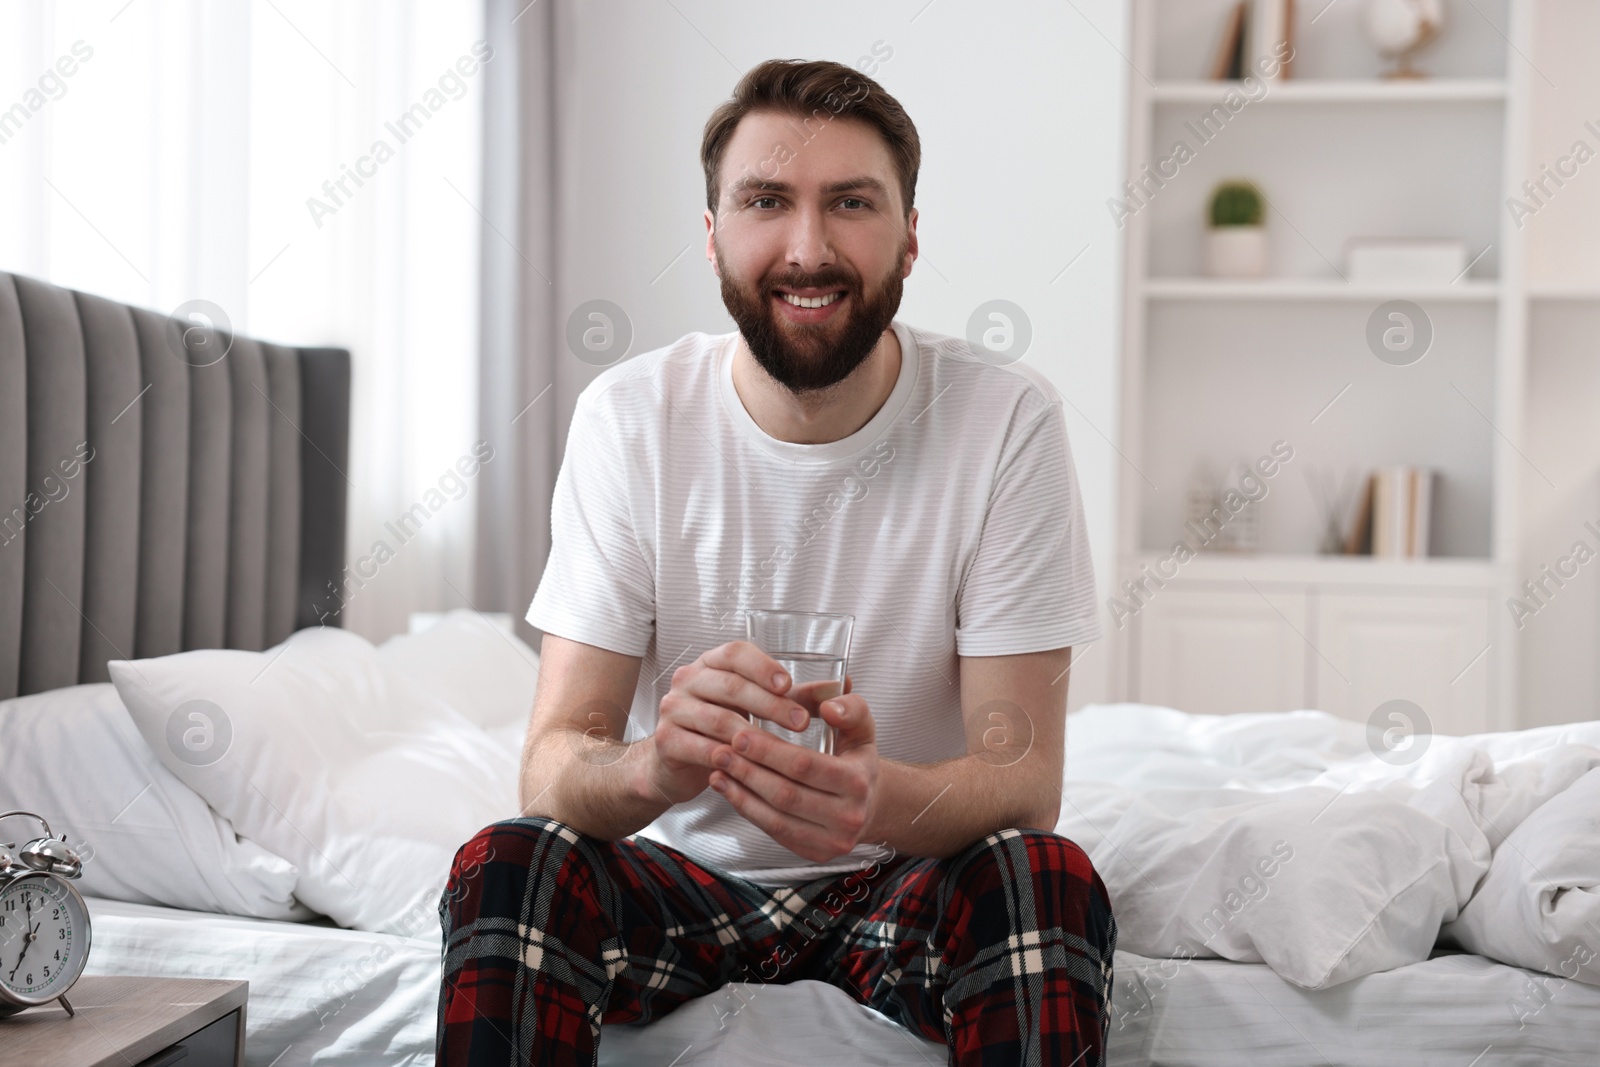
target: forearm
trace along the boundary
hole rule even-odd
[[[599,741],[574,729],[551,729],[531,746],[524,760],[520,784],[521,815],[546,815],[591,836],[612,841],[641,830],[672,805],[669,799],[648,785],[648,754],[643,747],[653,742],[649,737],[630,743],[608,740]]]
[[[899,854],[940,859],[954,854],[992,832],[1013,826],[1053,830],[1060,801],[1058,786],[1030,767],[1026,772],[1020,764],[1000,766],[978,754],[930,764],[917,764],[880,760],[876,809],[861,840],[888,844]]]

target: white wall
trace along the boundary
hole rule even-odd
[[[560,108],[557,308],[565,310],[593,297],[612,300],[627,310],[636,332],[630,355],[664,345],[690,331],[725,332],[734,328],[702,250],[704,194],[698,152],[704,121],[744,71],[767,58],[829,58],[852,65],[892,48],[892,56],[867,71],[904,105],[919,129],[924,156],[916,197],[922,255],[906,284],[900,318],[935,331],[962,335],[969,314],[986,299],[1003,298],[1020,305],[1031,318],[1035,337],[1025,360],[1050,378],[1062,395],[1088,518],[1102,602],[1110,583],[1115,523],[1117,366],[1121,247],[1105,201],[1115,194],[1123,167],[1126,81],[1126,0],[1029,0],[1001,5],[970,0],[901,0],[891,3],[824,2],[785,6],[704,0],[641,4],[595,0],[558,9],[559,71],[564,100]],[[1108,697],[1108,655],[1099,644],[1081,650],[1069,693],[1072,706]],[[574,359],[561,362],[562,412],[595,371]]]

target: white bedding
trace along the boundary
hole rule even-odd
[[[1385,762],[1362,726],[1316,712],[1202,717],[1148,705],[1089,706],[1069,718],[1061,819],[1055,828],[1086,848],[1110,891],[1119,926],[1117,1005],[1143,1004],[1120,1014],[1113,1063],[1218,1063],[1246,1041],[1256,1063],[1377,1062],[1405,1062],[1406,1047],[1433,1048],[1454,1036],[1486,1046],[1579,1055],[1570,1013],[1595,1008],[1600,986],[1600,722],[1467,738],[1431,737],[1426,748]],[[333,675],[356,658],[373,678],[361,716],[349,700],[313,700],[336,690],[306,683],[299,716],[280,713],[284,700],[230,699],[236,765],[193,781],[193,787],[238,790],[240,781],[287,784],[282,794],[307,806],[290,820],[303,840],[279,843],[301,868],[297,894],[362,910],[372,901],[336,894],[338,879],[317,878],[314,859],[338,854],[350,885],[383,837],[347,818],[335,826],[319,815],[328,794],[327,754],[296,738],[359,735],[379,721],[392,747],[427,754],[431,774],[367,776],[364,804],[428,811],[435,824],[428,861],[390,868],[385,891],[413,903],[387,934],[96,902],[95,972],[249,977],[253,1064],[428,1063],[435,1030],[439,946],[432,912],[452,849],[492,817],[482,798],[515,795],[516,723],[481,730],[482,721],[526,698],[527,671],[507,676],[504,693],[444,673],[428,684],[390,672],[369,648],[359,656],[260,658],[280,689],[313,667]],[[838,1048],[818,1049],[806,1035],[827,1031],[852,1063],[943,1063],[943,1047],[916,1038],[820,982],[758,988],[759,1002],[737,1012],[736,990],[724,990],[647,1028],[609,1030],[602,1062],[636,1064],[809,1063],[838,1059]],[[1140,957],[1187,956],[1155,998],[1124,978]],[[418,692],[409,718],[384,715],[383,694],[422,686],[442,713],[430,717]],[[198,679],[150,668],[170,684],[166,699],[209,699]],[[174,773],[196,771],[156,731],[146,738]],[[1438,939],[1491,959],[1429,958]],[[401,818],[392,832],[409,840],[420,823]],[[308,642],[359,642],[353,635],[309,635]],[[1600,1064],[1593,1037],[1580,1060]],[[429,743],[445,727],[457,745]],[[152,731],[165,720],[146,707]],[[1432,1013],[1407,1025],[1405,1011]],[[472,703],[478,718],[451,710]]]
[[[1118,952],[1109,1061],[1112,1067],[1159,1065],[1298,1067],[1308,1064],[1465,1067],[1492,1045],[1481,1064],[1574,1066],[1600,1063],[1600,988],[1545,978],[1473,955],[1446,955],[1316,992],[1295,988],[1263,965],[1211,960],[1157,960]],[[419,1067],[432,1063],[439,975],[438,940],[241,918],[90,899],[95,935],[88,972],[249,979],[247,1061],[251,1067]],[[606,1027],[602,1042],[602,1067],[812,1067],[824,1063],[911,1067],[945,1063],[943,1046],[922,1040],[821,982],[769,987],[739,984],[688,1004],[648,1027]]]
[[[1422,750],[1398,759],[1360,726],[1314,711],[1212,717],[1129,703],[1087,707],[1069,718],[1063,812],[1056,829],[1084,846],[1109,889],[1119,926],[1119,948],[1152,956],[1194,955],[1269,964],[1278,975],[1305,989],[1331,988],[1362,975],[1422,962],[1439,938],[1516,965],[1600,985],[1600,821],[1591,798],[1600,793],[1600,722],[1458,738],[1434,736]]]

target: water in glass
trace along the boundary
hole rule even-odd
[[[772,656],[791,677],[792,685],[785,695],[806,707],[811,714],[806,730],[800,732],[765,720],[762,727],[788,741],[827,754],[834,754],[834,729],[821,718],[818,708],[821,702],[842,694],[846,657],[811,652],[772,652]]]

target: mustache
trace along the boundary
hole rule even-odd
[[[859,289],[858,279],[837,271],[827,271],[816,274],[808,275],[790,272],[772,277],[765,283],[764,291],[770,291],[777,288],[798,289],[814,288],[823,289],[843,288],[853,292]]]

